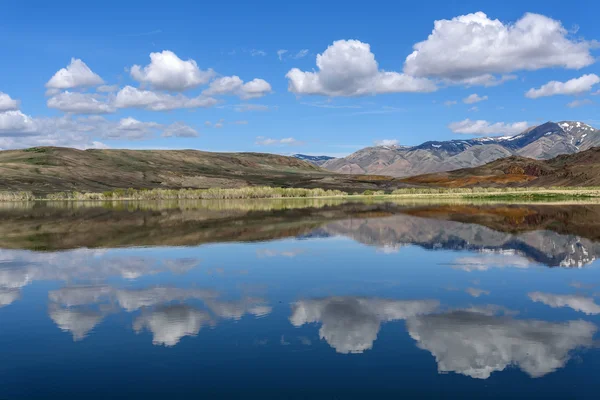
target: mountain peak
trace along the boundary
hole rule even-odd
[[[600,145],[600,131],[581,121],[565,121],[555,122],[549,121],[536,126],[533,126],[514,136],[487,137],[441,141],[428,141],[416,146],[408,146],[389,145],[364,148],[346,157],[329,161],[323,164],[323,168],[342,173],[361,173],[385,175],[400,177],[453,170],[463,168],[477,167],[503,157],[518,156],[543,160],[563,154],[572,154]]]

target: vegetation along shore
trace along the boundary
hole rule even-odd
[[[600,197],[600,187],[567,187],[481,188],[404,188],[386,192],[369,190],[350,193],[338,190],[291,188],[257,187],[244,187],[246,188],[173,189],[118,189],[99,193],[63,192],[52,193],[44,195],[37,195],[28,191],[11,192],[7,191],[0,192],[0,201],[53,201],[62,200],[71,201],[126,200],[171,200],[250,199],[314,198],[325,197],[391,197],[415,198],[426,197],[460,198],[537,199],[576,198],[591,198]]]

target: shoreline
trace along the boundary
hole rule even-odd
[[[380,191],[368,191],[352,194],[336,190],[291,188],[250,187],[237,189],[154,189],[148,190],[122,189],[101,193],[90,193],[68,192],[52,193],[44,196],[36,195],[30,192],[0,192],[0,203],[29,202],[87,202],[110,201],[183,201],[214,200],[237,200],[241,201],[256,200],[288,200],[311,199],[370,199],[374,200],[397,199],[417,200],[421,199],[434,200],[438,199],[450,200],[454,199],[465,200],[510,201],[524,201],[589,200],[600,199],[600,188],[579,188],[575,187],[563,188],[514,188],[510,189],[480,188],[465,189],[461,188],[452,189],[440,188],[420,188],[398,189],[390,193],[384,193]]]

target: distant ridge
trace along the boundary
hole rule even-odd
[[[511,156],[519,156],[537,159],[548,159],[561,154],[572,154],[600,145],[600,131],[582,122],[572,121],[562,121],[557,123],[549,122],[530,128],[516,136],[487,137],[462,140],[438,141],[428,141],[416,146],[378,146],[362,149],[344,158],[333,159],[321,164],[324,168],[335,172],[351,174],[375,174],[402,177],[480,166],[495,160]]]
[[[294,154],[292,157],[309,162],[315,165],[320,166],[326,162],[330,160],[334,159],[334,157],[322,155],[320,156],[315,156],[300,154]]]

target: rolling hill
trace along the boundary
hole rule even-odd
[[[517,136],[510,136],[444,141],[429,141],[417,146],[379,146],[362,149],[344,158],[333,159],[321,164],[323,168],[336,172],[350,174],[377,174],[398,177],[404,177],[480,166],[495,160],[512,156],[518,156],[542,160],[551,158],[561,154],[572,154],[600,145],[600,131],[582,122],[564,121],[559,123],[549,122],[530,128]]]
[[[532,186],[539,187],[562,186],[600,186],[600,147],[595,147],[578,153],[558,156],[548,160],[538,160],[515,156],[500,159],[479,167],[454,170],[454,171],[420,175],[401,180],[407,184],[449,187],[498,186]]]
[[[55,147],[38,147],[22,150],[0,151],[0,190],[11,191],[31,191],[37,194],[65,191],[98,192],[120,188],[162,188],[166,189],[219,187],[230,188],[251,186],[297,187],[335,189],[350,191],[362,191],[368,189],[392,189],[403,185],[396,180],[384,177],[351,176],[332,173],[308,162],[291,157],[259,153],[216,153],[193,150],[85,150]]]

